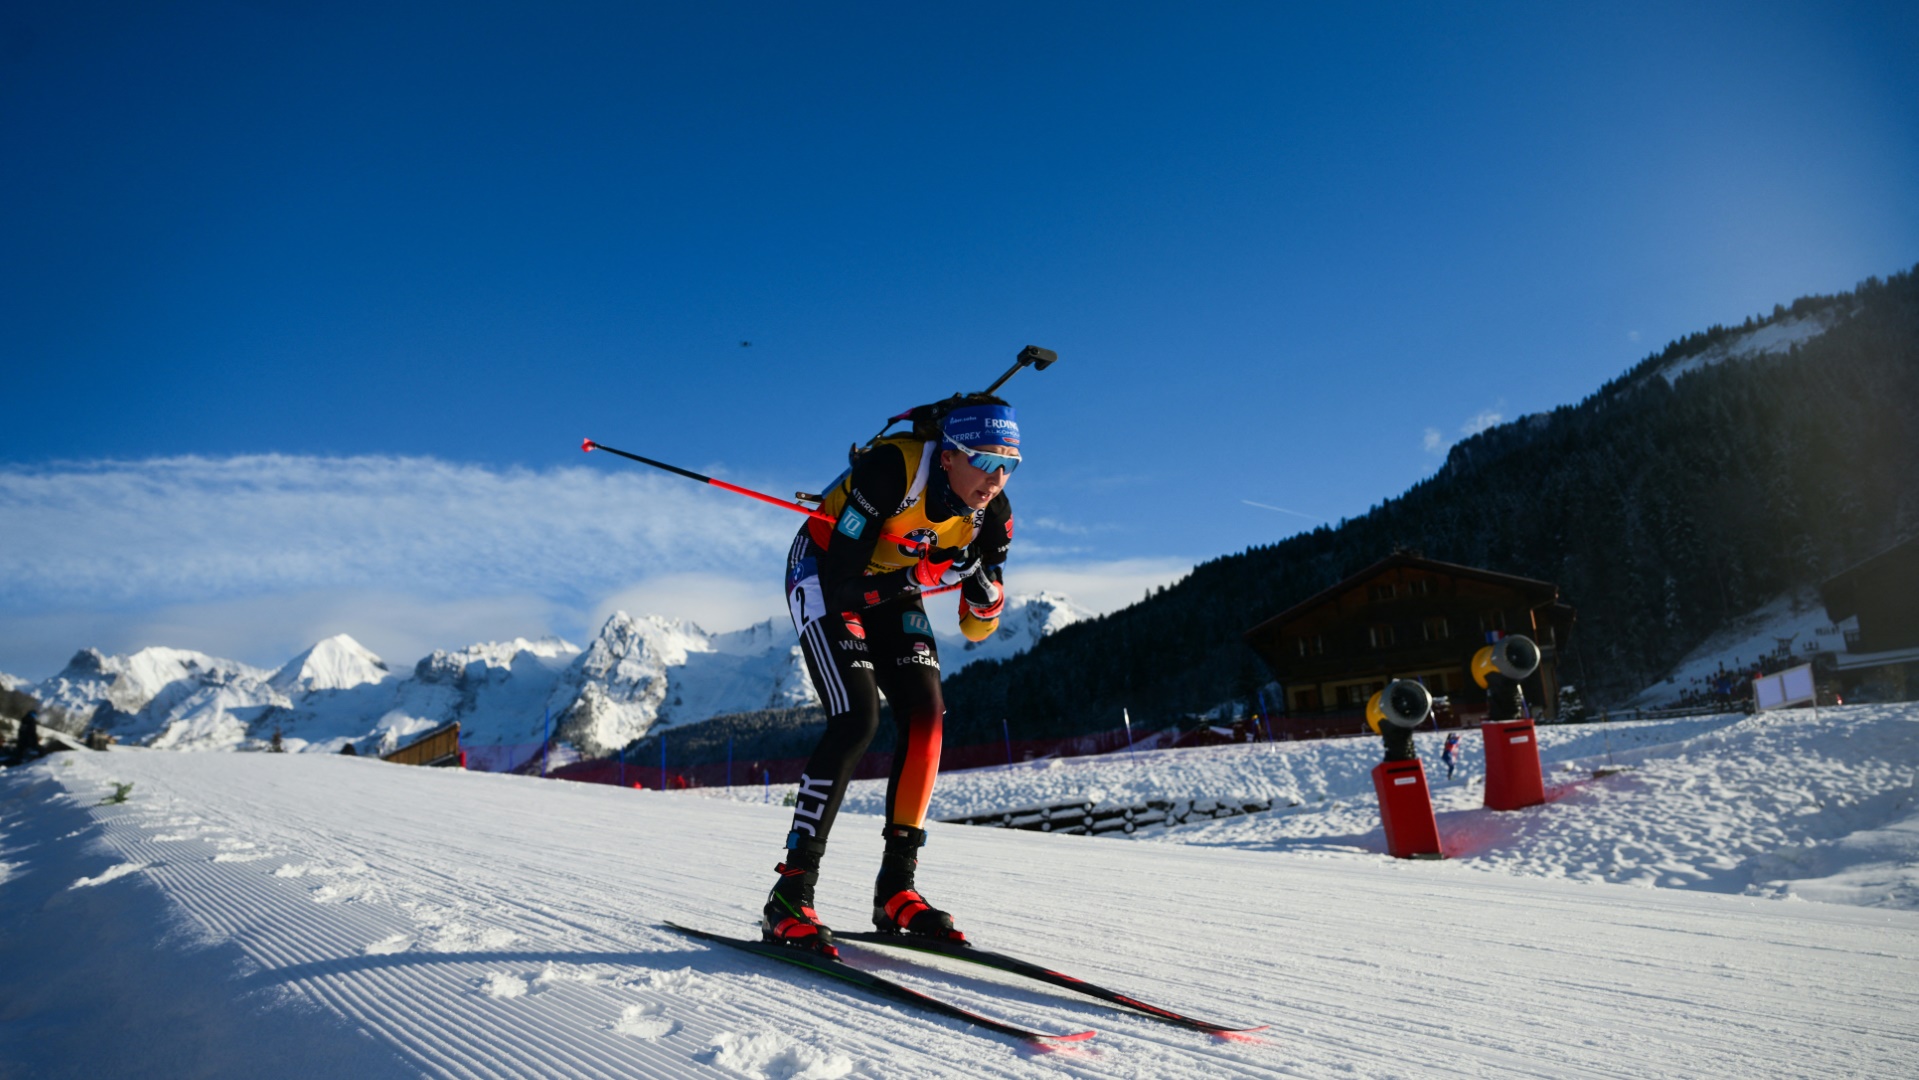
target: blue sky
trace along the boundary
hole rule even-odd
[[[1060,365],[1012,382],[1030,460],[1011,487],[1021,526],[1013,582],[1062,588],[1105,611],[1198,561],[1359,513],[1431,472],[1463,432],[1580,398],[1671,338],[1919,262],[1919,16],[1911,4],[1541,5],[921,5],[323,4],[282,2],[189,4],[15,3],[0,11],[0,339],[9,402],[0,458],[0,671],[43,678],[76,648],[174,644],[272,664],[325,633],[350,632],[395,661],[489,637],[588,632],[613,602],[729,628],[780,611],[776,564],[792,522],[691,484],[604,476],[636,467],[578,454],[584,436],[780,492],[819,487],[891,411],[992,380],[1028,342],[1058,349]]]

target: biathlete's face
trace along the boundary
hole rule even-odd
[[[961,451],[949,448],[941,451],[940,463],[947,472],[950,486],[965,504],[974,509],[983,509],[1003,490],[1008,480],[1008,472],[997,468],[989,472],[974,465],[970,456]],[[1018,459],[1020,453],[1016,448],[992,447],[991,453]]]

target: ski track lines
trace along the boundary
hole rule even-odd
[[[1095,1043],[1042,1051],[680,939],[655,927],[663,919],[749,934],[789,812],[716,800],[312,756],[140,753],[60,756],[81,764],[52,773],[85,805],[116,780],[137,782],[129,804],[90,809],[116,862],[149,865],[99,889],[157,886],[214,937],[235,943],[257,966],[234,992],[281,991],[322,1006],[430,1076],[1077,1077],[1912,1075],[1919,1058],[1913,957],[1919,954],[1919,918],[1910,913],[1495,875],[1450,864],[1396,863],[1365,855],[1289,855],[934,825],[920,884],[984,943],[1199,1016],[1273,1027],[1232,1040],[1183,1031],[959,962],[846,949],[861,964],[966,1006],[1043,1030],[1097,1027]],[[879,849],[877,820],[844,815],[824,871],[819,903],[832,922],[861,925]]]

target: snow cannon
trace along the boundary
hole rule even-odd
[[[1381,723],[1385,722],[1409,730],[1419,727],[1430,714],[1432,707],[1432,695],[1423,685],[1414,680],[1394,680],[1384,690],[1374,693],[1368,701],[1366,709],[1367,722],[1375,734],[1382,734]]]
[[[1513,635],[1478,650],[1472,658],[1471,667],[1474,680],[1482,688],[1488,688],[1488,675],[1495,673],[1517,682],[1532,674],[1539,666],[1541,655],[1537,646],[1531,639],[1521,635]]]

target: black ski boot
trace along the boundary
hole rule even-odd
[[[889,824],[883,832],[886,841],[881,870],[877,878],[873,919],[877,929],[884,933],[904,933],[964,943],[965,935],[954,928],[952,916],[931,906],[915,889],[916,851],[925,844],[926,832],[919,828]]]
[[[825,847],[824,841],[794,835],[790,837],[787,859],[775,867],[780,876],[771,891],[762,913],[763,938],[769,942],[819,952],[829,957],[838,957],[831,930],[822,923],[813,906],[819,866]]]

